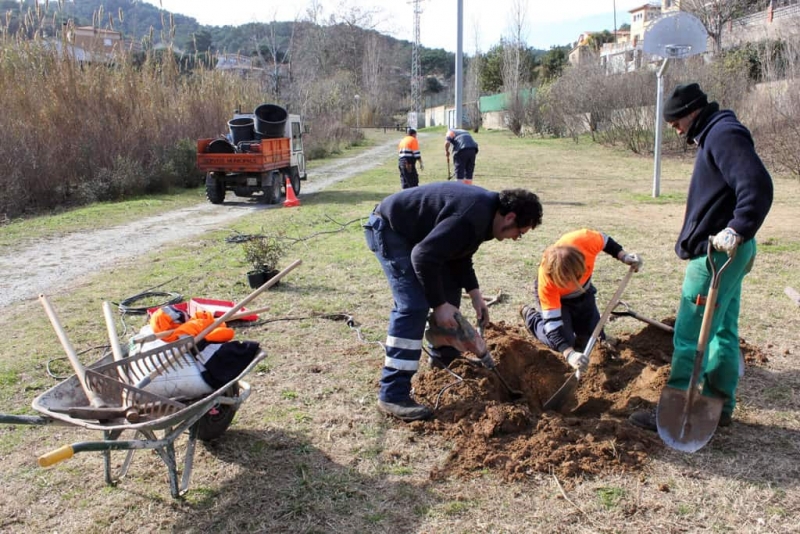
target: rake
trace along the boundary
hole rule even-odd
[[[194,337],[183,337],[171,343],[146,351],[134,356],[102,365],[86,371],[86,384],[88,389],[105,399],[112,398],[121,399],[123,404],[136,409],[126,411],[126,417],[129,422],[138,422],[140,412],[156,414],[160,417],[174,413],[185,407],[182,403],[171,400],[144,390],[157,376],[169,370],[177,370],[187,366],[196,366],[196,344],[203,339],[214,329],[232,317],[242,308],[264,291],[275,284],[285,275],[303,262],[297,260],[250,294]]]

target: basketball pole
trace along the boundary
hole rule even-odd
[[[663,111],[664,75],[668,65],[669,59],[668,57],[663,60],[662,64],[657,73],[657,95],[656,106],[655,129],[654,164],[654,173],[652,194],[653,198],[658,198],[660,194],[661,156],[661,152],[663,125]]]

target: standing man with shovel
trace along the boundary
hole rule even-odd
[[[688,261],[675,326],[671,373],[665,390],[686,392],[692,381],[702,384],[702,395],[722,403],[718,426],[730,426],[736,401],[735,396],[739,378],[739,345],[738,322],[742,281],[753,265],[756,253],[755,235],[767,216],[773,200],[772,179],[755,150],[751,135],[730,110],[721,110],[716,102],[709,103],[706,95],[697,83],[677,86],[664,105],[664,120],[691,144],[697,145],[698,150],[689,188],[683,226],[675,246],[678,257]],[[662,414],[660,408],[657,420],[656,410],[640,410],[630,416],[630,422],[647,429],[660,431],[662,415],[674,418],[681,417],[679,413]],[[706,347],[698,346],[706,303],[712,278],[718,285],[716,291],[717,306],[712,311]],[[724,273],[717,277],[717,267],[725,263],[726,257],[730,258]],[[695,371],[695,358],[699,353],[703,364]],[[709,440],[716,427],[715,423],[707,432]],[[714,261],[714,268],[708,265],[707,261]],[[709,238],[715,250],[709,249]],[[684,428],[688,426],[684,415]]]
[[[478,144],[466,130],[458,129],[451,129],[446,133],[445,148],[446,157],[448,164],[448,179],[450,179],[449,166],[451,145],[453,152],[454,173],[458,183],[472,184],[476,157],[478,150]]]
[[[419,175],[415,164],[419,161],[420,170],[424,170],[420,149],[417,138],[417,131],[413,128],[407,128],[406,135],[398,145],[398,163],[402,190],[419,186]]]

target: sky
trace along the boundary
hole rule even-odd
[[[526,29],[524,36],[527,45],[548,50],[551,46],[572,44],[583,31],[614,30],[614,10],[616,9],[616,27],[630,22],[629,10],[649,2],[642,0],[463,0],[463,22],[462,45],[464,53],[473,54],[476,50],[485,51],[499,42],[502,36],[511,34],[510,27],[512,8],[518,2],[526,9]],[[264,22],[303,19],[311,1],[322,7],[323,18],[327,19],[331,14],[344,12],[354,7],[375,12],[373,19],[376,31],[413,42],[414,10],[409,0],[143,0],[165,10],[193,17],[205,25],[238,25],[250,22]],[[420,39],[423,46],[456,52],[457,43],[457,0],[421,0]]]

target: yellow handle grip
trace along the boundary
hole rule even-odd
[[[74,455],[74,451],[71,445],[64,445],[64,446],[43,455],[38,458],[38,463],[40,467],[48,467],[64,460],[70,459]]]

